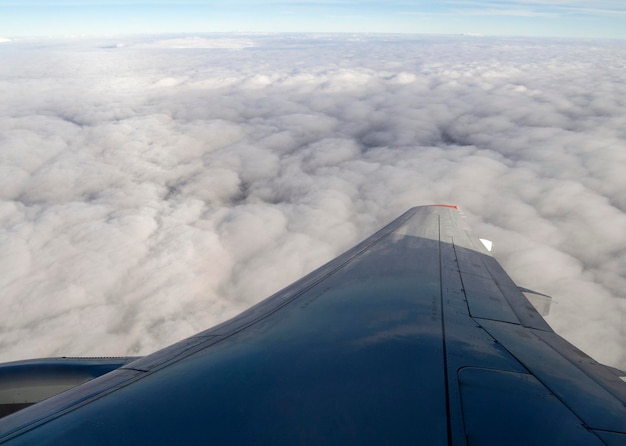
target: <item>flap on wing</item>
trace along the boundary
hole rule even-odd
[[[458,372],[465,429],[469,444],[509,444],[513,438],[516,444],[540,444],[601,445],[602,441],[584,428],[580,420],[534,376],[524,373],[478,368],[463,368]],[[558,419],[558,429],[554,424]]]
[[[551,307],[552,299],[550,296],[525,288],[519,287],[520,290],[541,316],[547,316],[549,313]]]
[[[518,287],[499,264],[491,255],[484,244],[471,231],[467,225],[460,211],[451,211],[447,213],[441,213],[441,241],[453,244],[459,271],[463,282],[463,286],[471,316],[475,318],[499,321],[522,325],[531,328],[548,331],[552,330],[537,310],[522,293]]]
[[[481,321],[482,327],[548,388],[590,428],[618,432],[626,432],[626,420],[623,416],[626,394],[623,387],[616,377],[606,374],[604,367],[599,365],[554,333],[545,332],[538,330],[528,330],[523,327],[491,321]],[[593,372],[594,363],[598,369],[597,373]]]

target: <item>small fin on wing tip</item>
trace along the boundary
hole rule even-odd
[[[431,206],[447,207],[447,208],[458,209],[458,206],[454,205],[446,204],[434,204]]]

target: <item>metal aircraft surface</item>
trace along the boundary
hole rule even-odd
[[[524,294],[535,294],[514,284],[483,244],[469,231],[457,207],[440,205],[413,208],[349,251],[233,319],[145,357],[114,360],[53,359],[0,365],[0,401],[8,412],[44,399],[0,419],[0,443],[23,445],[68,444],[76,445],[127,444],[295,444],[554,445],[626,445],[626,384],[623,371],[599,364],[553,332]],[[47,399],[49,393],[72,387]]]

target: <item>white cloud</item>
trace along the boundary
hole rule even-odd
[[[623,79],[624,48],[606,41],[599,44],[551,40],[363,37],[358,41],[347,37],[246,35],[188,38],[8,42],[2,46],[0,125],[0,288],[5,319],[0,330],[1,360],[47,355],[144,354],[208,327],[244,309],[341,252],[413,205],[450,201],[462,206],[477,234],[495,241],[495,254],[518,284],[551,294],[558,302],[548,320],[557,331],[600,361],[626,368],[626,304],[626,181],[622,175],[626,84]]]

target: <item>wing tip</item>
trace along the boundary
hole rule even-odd
[[[431,206],[442,207],[454,209],[458,210],[460,208],[456,205],[448,204],[433,204],[429,206]]]

